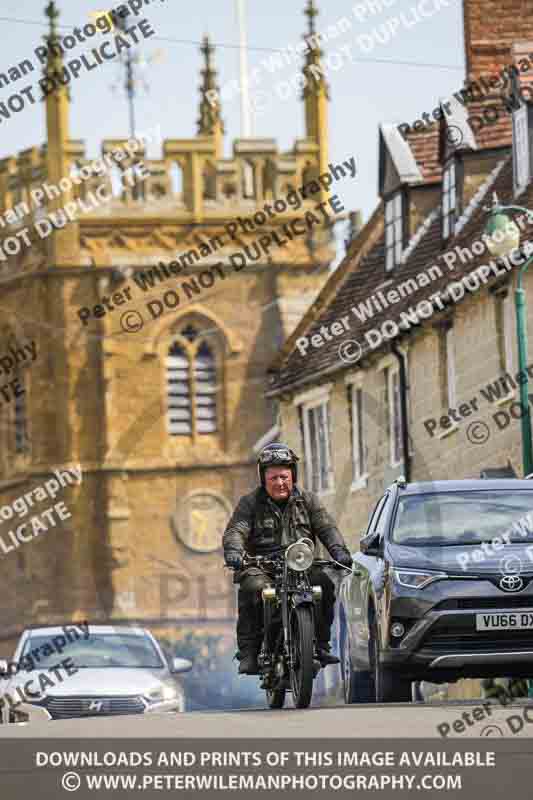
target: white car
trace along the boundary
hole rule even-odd
[[[20,639],[12,662],[0,661],[0,716],[3,723],[40,719],[50,720],[94,716],[107,716],[161,712],[182,712],[186,709],[183,689],[173,676],[190,670],[193,664],[186,659],[174,658],[170,667],[159,644],[147,629],[123,626],[89,625],[85,623],[73,623],[62,627],[45,627],[25,630]]]

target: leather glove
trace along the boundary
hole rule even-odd
[[[238,570],[242,568],[243,564],[243,558],[242,554],[236,551],[231,551],[226,554],[225,559],[225,565],[233,569]]]
[[[339,545],[331,549],[331,554],[334,560],[343,566],[350,569],[352,568],[353,561],[351,556],[347,549]]]

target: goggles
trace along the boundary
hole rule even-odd
[[[270,450],[260,455],[258,460],[260,464],[265,465],[275,463],[281,464],[284,463],[295,463],[299,459],[290,449],[280,449],[278,450]]]

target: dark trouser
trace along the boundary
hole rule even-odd
[[[241,654],[249,650],[259,651],[263,637],[263,602],[261,593],[263,588],[273,583],[267,574],[254,569],[253,573],[248,574],[243,577],[239,586],[238,605],[237,637],[238,647]],[[312,585],[320,585],[322,589],[322,600],[320,605],[315,605],[316,611],[317,639],[321,646],[329,643],[331,626],[334,618],[335,588],[334,584],[327,574],[319,567],[312,567],[309,573],[309,578]]]

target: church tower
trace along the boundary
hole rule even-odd
[[[273,138],[236,138],[230,156],[224,158],[222,108],[216,93],[215,49],[205,36],[200,49],[203,63],[196,137],[159,139],[156,124],[139,124],[138,141],[103,139],[100,157],[108,167],[96,173],[82,143],[69,138],[69,89],[89,101],[90,75],[50,93],[46,99],[47,143],[0,161],[0,203],[5,210],[26,199],[29,207],[23,223],[32,231],[47,218],[52,232],[0,266],[2,285],[0,327],[5,348],[27,340],[36,342],[37,358],[24,372],[25,395],[0,410],[0,479],[4,506],[48,480],[51,471],[82,465],[82,485],[62,487],[60,496],[73,516],[0,560],[4,601],[4,629],[14,638],[25,625],[55,623],[74,618],[98,621],[135,619],[167,635],[206,628],[234,634],[234,586],[222,567],[221,534],[237,500],[256,485],[254,446],[276,424],[277,408],[265,398],[267,366],[323,286],[334,256],[331,224],[325,223],[265,251],[258,240],[296,221],[325,197],[323,193],[303,198],[299,209],[278,202],[328,168],[327,81],[310,81],[304,93],[306,135],[284,153]],[[29,202],[30,192],[46,184],[63,187],[59,197],[47,197],[41,209]],[[58,10],[53,0],[46,8],[49,25],[48,43],[59,43]],[[50,53],[45,76],[61,75],[63,63],[57,47]],[[77,202],[76,218],[61,225],[63,209],[67,203]],[[322,52],[314,45],[306,55],[306,67],[318,64]],[[308,0],[309,36],[315,34],[316,5]],[[147,158],[147,142],[161,146],[158,158]],[[266,205],[283,209],[269,215]],[[12,232],[2,227],[0,241]],[[2,521],[0,535],[12,524]],[[86,175],[79,184],[72,175]]]

